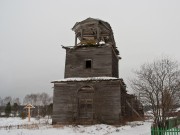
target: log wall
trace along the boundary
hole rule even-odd
[[[94,89],[93,102],[93,122],[98,123],[102,123],[115,124],[120,122],[121,118],[121,84],[120,79],[118,80],[114,80],[92,81],[78,82],[80,81],[68,82],[58,82],[54,83],[54,91],[53,112],[53,116],[52,118],[53,124],[57,123],[62,124],[66,124],[77,122],[81,121],[80,120],[78,116],[79,109],[78,106],[78,90],[82,88],[84,86],[89,86],[93,88]]]
[[[65,73],[65,78],[76,77],[98,77],[105,76],[114,77],[118,77],[118,62],[116,54],[112,52],[112,46],[111,46],[103,45],[105,46],[101,46],[79,47],[71,49],[66,49],[66,54]],[[92,62],[91,68],[86,68],[86,60],[91,60]]]

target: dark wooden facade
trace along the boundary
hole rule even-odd
[[[87,47],[82,46],[76,47],[72,49],[66,49],[66,55],[65,74],[65,78],[76,77],[97,77],[106,76],[119,78],[118,71],[118,63],[119,59],[115,52],[114,51],[113,47],[109,45],[94,45],[92,46],[85,46]],[[91,68],[87,68],[86,65],[86,63],[89,59],[91,62]]]
[[[121,94],[122,80],[120,79],[117,79],[113,80],[98,80],[82,81],[78,81],[54,82],[54,102],[53,119],[53,123],[58,123],[62,124],[67,123],[75,123],[73,122],[80,123],[88,122],[93,123],[107,123],[112,124],[119,123],[122,118],[121,117]]]
[[[53,81],[54,85],[53,112],[52,120],[53,124],[67,124],[78,123],[82,124],[87,123],[103,123],[114,124],[121,123],[123,119],[127,116],[131,115],[131,113],[125,113],[128,111],[127,108],[126,98],[128,94],[126,92],[126,87],[122,79],[119,78],[118,66],[119,58],[119,51],[117,50],[113,35],[112,29],[108,23],[98,19],[89,18],[81,22],[78,22],[74,25],[73,30],[75,33],[75,46],[71,47],[62,47],[66,49],[66,53],[65,72],[64,79],[57,81]],[[77,43],[77,39],[81,40]]]

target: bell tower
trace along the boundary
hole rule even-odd
[[[118,78],[119,77],[118,66],[119,56],[119,52],[116,47],[116,45],[114,39],[113,32],[109,23],[106,22],[98,19],[88,18],[84,20],[75,24],[72,29],[75,33],[75,45],[71,47],[62,47],[66,49],[66,53],[65,74],[65,78],[84,77],[103,77],[105,76],[110,77],[114,77]]]
[[[75,24],[72,29],[75,33],[75,45],[67,47],[62,46],[66,51],[65,70],[64,79],[53,81],[54,86],[53,109],[52,124],[70,124],[74,123],[81,124],[105,123],[110,124],[118,124],[122,122],[123,118],[125,118],[123,113],[126,113],[126,104],[125,100],[127,95],[126,86],[123,79],[119,78],[118,64],[120,57],[114,39],[113,32],[109,23],[99,19],[88,18],[84,20]]]

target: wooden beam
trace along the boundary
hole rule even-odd
[[[97,44],[99,44],[100,40],[99,38],[100,34],[99,27],[97,27]]]
[[[75,35],[75,47],[77,44],[77,35]]]
[[[83,37],[83,29],[81,29],[81,41]]]

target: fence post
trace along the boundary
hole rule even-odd
[[[153,133],[153,127],[151,125],[151,135],[155,135]]]

